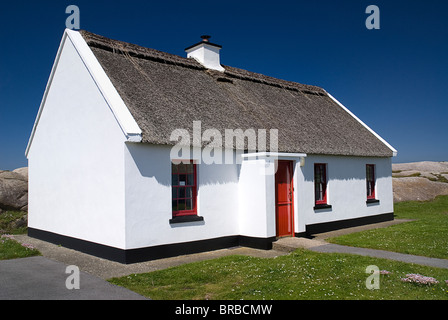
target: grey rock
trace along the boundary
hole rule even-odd
[[[28,180],[27,169],[26,174],[23,168],[18,172],[0,171],[0,209],[5,210],[12,210],[27,211],[28,203]]]

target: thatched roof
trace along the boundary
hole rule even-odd
[[[157,144],[174,144],[169,137],[174,129],[188,129],[192,135],[193,121],[201,121],[203,131],[210,128],[217,129],[223,134],[225,129],[278,129],[278,152],[295,152],[315,154],[392,157],[392,150],[330,98],[324,89],[317,87],[282,80],[227,66],[224,73],[207,69],[194,60],[131,44],[102,37],[85,31],[80,32],[121,96],[142,131],[142,142]]]

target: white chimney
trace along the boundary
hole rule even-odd
[[[185,49],[188,58],[194,58],[205,67],[209,69],[218,70],[216,71],[224,72],[225,70],[220,63],[220,51],[222,46],[209,42],[210,36],[205,35],[200,37],[204,40],[200,42]]]

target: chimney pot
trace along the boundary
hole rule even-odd
[[[185,49],[188,58],[194,58],[206,68],[224,72],[225,70],[220,63],[220,54],[221,46],[210,42],[209,39],[212,37],[208,35],[202,35],[201,37],[202,41]]]
[[[209,42],[209,39],[212,37],[208,35],[202,35],[201,38],[202,38],[204,42]]]

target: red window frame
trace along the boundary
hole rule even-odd
[[[184,216],[197,216],[197,171],[196,164],[192,161],[187,161],[183,160],[182,162],[175,160],[171,167],[171,172],[172,182],[171,186],[172,192],[172,212],[173,218]]]
[[[315,203],[316,205],[320,205],[327,204],[327,164],[321,163],[315,163],[314,166],[314,171],[315,193]]]
[[[366,183],[367,199],[375,199],[376,195],[375,184],[376,184],[375,173],[375,165],[371,164],[367,164],[366,167]]]

